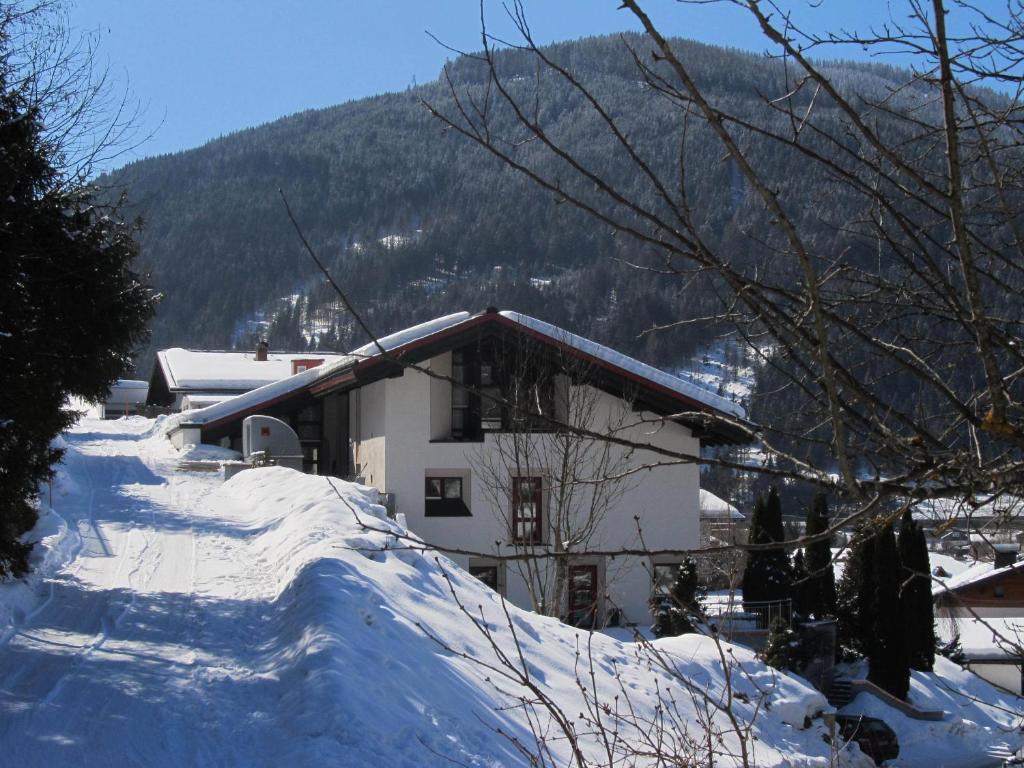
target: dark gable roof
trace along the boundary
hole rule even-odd
[[[489,336],[526,337],[553,354],[568,356],[587,364],[590,383],[615,395],[630,395],[637,408],[663,415],[680,414],[675,420],[689,427],[706,444],[741,444],[749,441],[748,430],[752,428],[741,407],[678,378],[552,325],[512,312],[492,311],[470,316],[464,313],[433,321],[434,326],[417,335],[411,328],[380,340],[388,353],[382,356],[374,344],[368,344],[324,370],[298,375],[276,385],[271,385],[194,414],[195,422],[206,431],[218,431],[229,423],[293,399],[301,399],[354,389],[380,379],[401,375],[404,364],[418,364],[440,354]]]

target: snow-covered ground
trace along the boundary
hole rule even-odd
[[[708,716],[724,738],[715,748],[735,754],[740,747],[729,718],[715,709],[726,693],[718,646],[705,637],[690,636],[640,644],[578,630],[510,607],[442,556],[412,548],[402,529],[385,517],[374,490],[276,467],[242,472],[225,484],[192,455],[185,462],[150,421],[134,418],[112,422],[84,421],[67,436],[68,454],[54,489],[52,513],[44,515],[39,570],[29,583],[0,586],[0,619],[8,626],[0,647],[0,755],[10,765],[288,766],[509,766],[530,764],[516,744],[532,750],[540,727],[560,765],[569,763],[569,745],[544,708],[528,702],[546,696],[566,714],[584,752],[603,763],[632,764],[619,750],[644,740],[636,725],[676,718],[668,733],[701,736]],[[825,706],[822,696],[798,680],[768,669],[743,648],[724,646],[733,684],[733,712],[748,735],[752,765],[831,765],[821,719],[803,724]],[[610,759],[579,713],[597,712],[609,725],[627,709]],[[501,653],[535,687],[532,692],[498,661]],[[871,765],[854,748],[842,754],[842,764]]]

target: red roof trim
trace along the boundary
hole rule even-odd
[[[520,330],[526,334],[547,342],[579,358],[641,385],[648,389],[668,396],[697,409],[706,412],[722,412],[705,403],[700,402],[681,393],[600,358],[583,351],[565,342],[559,340],[527,326],[518,323],[502,315],[495,315],[496,319],[508,326]]]
[[[307,388],[302,388],[287,392],[271,399],[257,403],[241,411],[228,415],[216,420],[199,425],[202,430],[214,429],[225,424],[238,419],[261,412],[265,408],[293,398],[308,394],[310,390]]]

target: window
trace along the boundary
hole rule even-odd
[[[454,439],[467,439],[472,437],[475,432],[471,417],[471,401],[470,394],[466,387],[474,385],[469,370],[469,362],[465,353],[461,350],[455,350],[452,354],[452,400],[451,433]]]
[[[480,392],[481,428],[487,430],[500,430],[503,425],[502,391],[498,384],[495,368],[492,363],[482,361],[480,365]]]
[[[463,500],[463,478],[459,476],[451,477],[435,477],[426,477],[425,486],[425,516],[437,517],[446,516],[470,516],[471,512]]]
[[[597,619],[597,612],[599,596],[598,589],[598,568],[594,565],[571,565],[568,570],[568,612],[566,622],[578,627],[595,628]]]
[[[499,561],[483,558],[471,558],[469,564],[469,573],[478,579],[499,594],[505,595],[505,581],[504,564]]]
[[[527,544],[542,544],[543,519],[542,514],[542,490],[541,477],[513,477],[512,482],[512,537],[513,543]]]

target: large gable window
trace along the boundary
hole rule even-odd
[[[550,418],[554,415],[553,381],[551,368],[540,358],[540,353],[513,345],[505,345],[496,340],[485,340],[452,351],[452,396],[451,437],[456,440],[481,440],[484,432],[508,430],[546,430],[551,428]]]
[[[511,532],[513,544],[542,544],[543,519],[542,484],[540,477],[512,477],[512,507]]]

